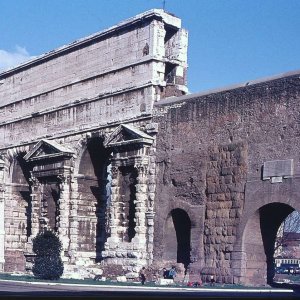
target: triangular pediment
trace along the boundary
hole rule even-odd
[[[104,143],[104,146],[108,148],[122,146],[132,144],[146,144],[151,145],[153,142],[154,138],[142,131],[131,125],[123,124],[121,124],[121,125],[117,127],[115,131],[108,137]]]
[[[72,151],[58,143],[54,141],[43,139],[36,144],[23,158],[27,161],[33,161],[58,157],[64,158],[65,157],[70,157],[74,154]]]

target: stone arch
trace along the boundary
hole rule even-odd
[[[173,208],[169,213],[166,220],[164,228],[164,260],[174,262],[183,263],[186,268],[191,262],[190,258],[191,246],[191,220],[189,216],[186,211],[180,208]]]
[[[249,219],[245,227],[242,240],[242,250],[245,254],[245,264],[244,276],[247,284],[259,284],[262,282],[271,283],[274,275],[274,262],[273,260],[275,240],[278,229],[283,220],[294,210],[290,205],[278,202],[274,202],[265,205],[256,210],[252,216]]]
[[[19,176],[19,180],[23,181],[24,184],[24,179],[20,178],[22,177],[22,172],[25,177],[26,177],[26,181],[27,183],[30,176],[29,170],[24,159],[23,158],[29,150],[29,146],[25,147],[13,148],[6,151],[6,153],[3,153],[2,156],[5,162],[6,167],[5,170],[7,171],[6,178],[6,182],[9,183],[17,182],[16,176]],[[25,169],[26,167],[27,171]],[[19,175],[16,174],[18,173]]]
[[[101,251],[102,251],[107,237],[106,234],[106,215],[108,195],[107,196],[108,170],[110,153],[111,152],[104,147],[102,137],[92,137],[87,139],[82,143],[83,147],[77,167],[78,173],[76,174],[78,186],[78,215],[79,219],[78,248],[79,251],[92,252],[94,253],[96,248],[96,261],[101,260]]]
[[[72,148],[74,149],[76,155],[76,159],[74,161],[74,172],[75,174],[79,173],[79,169],[81,164],[82,164],[82,158],[86,151],[88,145],[91,140],[98,139],[104,141],[105,139],[105,134],[99,133],[94,135],[90,132],[88,132],[84,134],[83,133],[80,139],[75,144],[74,143]]]
[[[24,251],[26,247],[26,244],[32,233],[32,221],[31,217],[32,207],[30,183],[30,166],[25,162],[24,157],[27,149],[23,148],[14,148],[9,150],[4,157],[6,165],[6,183],[10,183],[6,187],[6,196],[9,200],[9,206],[6,206],[4,211],[6,223],[4,223],[6,236],[5,253],[5,260],[4,271],[8,272],[17,271],[25,271],[25,262]]]
[[[245,201],[244,208],[237,227],[236,240],[233,251],[231,254],[231,269],[236,281],[245,284],[265,284],[272,281],[273,274],[274,270],[273,265],[273,253],[270,249],[275,246],[270,241],[274,238],[281,223],[289,213],[295,210],[300,211],[300,188],[300,178],[289,178],[278,184],[273,184],[267,181],[259,181],[247,182],[245,190]],[[247,270],[247,261],[250,255],[248,249],[245,243],[247,236],[253,237],[253,249],[258,247],[254,245],[261,245],[263,250],[259,252],[261,257],[259,267],[262,271],[256,277],[253,272]],[[256,254],[252,250],[253,255]]]
[[[79,168],[81,163],[81,159],[86,150],[87,147],[88,135],[84,135],[76,144],[73,148],[74,148],[76,156],[76,158],[74,161],[74,174],[78,174],[79,172]]]
[[[154,246],[154,256],[156,264],[159,264],[160,268],[163,265],[169,265],[176,262],[173,258],[172,261],[165,257],[164,251],[165,247],[165,228],[168,217],[172,221],[171,211],[176,209],[180,209],[184,211],[190,219],[191,225],[190,238],[191,242],[190,257],[190,262],[189,269],[191,270],[198,271],[202,267],[204,258],[203,243],[203,230],[204,232],[203,222],[205,215],[205,206],[194,205],[182,200],[178,200],[174,201],[169,201],[167,206],[162,205],[156,211],[154,226],[155,233]],[[175,227],[173,230],[173,238],[176,242],[176,247],[177,245]],[[175,254],[177,254],[177,248],[175,248]]]

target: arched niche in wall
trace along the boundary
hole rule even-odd
[[[186,212],[183,209],[177,208],[171,211],[167,218],[165,223],[164,230],[163,240],[164,246],[163,259],[167,261],[180,263],[184,264],[185,268],[189,265],[190,261],[191,241],[191,222],[190,218]]]
[[[31,198],[30,196],[31,192],[29,184],[30,168],[24,159],[25,153],[17,151],[16,155],[12,157],[12,160],[10,168],[11,176],[11,183],[6,189],[9,194],[9,198],[4,207],[5,211],[4,213],[5,217],[4,229],[5,235],[5,249],[4,253],[5,259],[4,270],[5,272],[24,271],[25,267],[25,262],[24,251],[26,247],[26,244],[31,234],[32,230],[31,226],[32,222],[31,216],[32,208]]]
[[[87,142],[86,147],[81,156],[77,178],[78,178],[78,220],[79,224],[78,247],[78,251],[86,251],[95,252],[96,248],[96,261],[100,261],[102,258],[101,251],[102,251],[107,237],[106,226],[106,217],[107,203],[109,199],[109,186],[110,182],[109,177],[109,166],[110,150],[105,148],[103,144],[103,138],[99,137],[91,137]]]
[[[12,169],[11,180],[12,186],[11,190],[12,196],[18,203],[17,207],[20,209],[19,216],[23,221],[22,224],[19,224],[19,228],[24,236],[25,234],[27,238],[31,235],[31,210],[32,204],[31,204],[29,180],[30,178],[30,166],[25,162],[24,157],[25,153],[19,153],[13,160],[12,165]]]

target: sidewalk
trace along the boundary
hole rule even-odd
[[[293,289],[283,288],[261,287],[263,288],[251,287],[244,287],[238,288],[230,286],[226,287],[222,286],[223,285],[212,287],[208,285],[197,287],[190,287],[182,285],[166,286],[152,285],[148,284],[143,285],[139,282],[132,284],[121,283],[113,282],[113,284],[101,282],[101,284],[97,282],[95,284],[83,283],[61,283],[63,282],[35,281],[18,280],[8,279],[1,279],[0,277],[0,282],[7,282],[22,283],[31,285],[50,286],[72,287],[91,288],[96,289],[98,288],[117,289],[124,290],[122,289],[139,290],[146,290],[153,291],[157,290],[164,291],[193,291],[218,292],[227,293],[225,292],[234,293],[249,293],[247,292],[256,293],[292,293],[295,291]]]
[[[224,300],[275,299],[300,300],[300,291],[287,288],[279,288],[263,287],[259,288],[251,287],[221,286],[210,287],[209,285],[200,287],[189,287],[184,285],[170,286],[160,286],[150,283],[143,285],[139,282],[133,284],[121,283],[123,284],[105,282],[100,284],[98,283],[95,284],[86,282],[78,283],[74,283],[39,281],[33,281],[6,279],[0,279],[0,299],[12,298],[16,299],[21,297],[30,299],[35,298],[42,299],[57,298],[61,299],[65,298],[70,299],[112,299],[141,299],[145,300],[162,299],[167,300],[192,299],[211,300],[213,299]]]

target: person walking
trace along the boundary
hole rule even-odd
[[[140,277],[140,278],[142,285],[144,285],[146,280],[145,267],[142,267],[142,268],[139,275]]]

